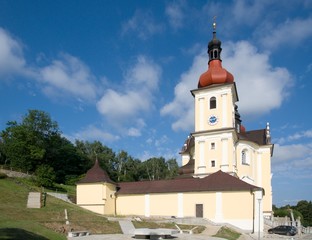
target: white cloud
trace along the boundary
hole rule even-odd
[[[102,141],[106,143],[107,142],[113,142],[119,139],[120,137],[117,135],[112,134],[105,131],[104,130],[92,125],[89,125],[84,129],[76,133],[72,136],[67,137],[70,139],[76,140],[75,139],[92,141],[93,140]]]
[[[239,97],[239,110],[243,117],[254,116],[258,116],[269,112],[272,110],[280,107],[283,101],[288,95],[289,88],[292,83],[292,78],[287,69],[279,67],[273,67],[269,62],[269,53],[261,53],[250,43],[246,41],[241,41],[235,43],[229,42],[224,45],[223,59],[224,67],[234,75],[234,79],[236,83]]]
[[[267,29],[266,31],[261,31],[260,41],[266,49],[270,49],[279,47],[284,46],[293,46],[297,47],[299,45],[305,40],[312,36],[312,18],[305,19],[288,19],[284,22],[276,26],[271,26],[271,29]],[[263,32],[268,32],[265,36]]]
[[[25,74],[25,68],[26,62],[23,55],[23,51],[21,43],[20,43],[11,36],[10,36],[8,32],[1,28],[0,29],[0,75],[8,76],[12,74],[12,75],[17,74]]]
[[[138,137],[142,135],[141,131],[146,125],[145,121],[141,118],[137,118],[139,119],[136,119],[135,123],[135,127],[130,127],[128,130],[128,134],[126,135],[134,137]]]
[[[175,29],[179,29],[179,28],[183,27],[183,21],[185,17],[184,14],[183,9],[185,5],[185,2],[183,1],[179,1],[177,2],[169,2],[171,3],[166,6],[165,12],[169,20],[170,25]]]
[[[147,11],[137,10],[132,18],[127,21],[127,22],[123,24],[122,29],[122,34],[135,33],[140,39],[145,40],[154,35],[159,33],[163,31],[163,26],[155,21],[152,15],[151,16],[151,12]]]
[[[158,88],[158,84],[161,74],[161,68],[152,61],[143,56],[139,56],[134,66],[131,66],[125,75],[125,81],[121,84],[122,88],[120,91],[112,89],[107,89],[101,99],[97,103],[97,108],[100,113],[106,117],[106,118],[112,125],[120,127],[122,125],[137,124],[140,129],[146,125],[144,124],[138,124],[137,119],[139,114],[149,111],[153,108],[153,94]]]
[[[286,69],[271,66],[269,62],[269,55],[265,53],[259,53],[255,47],[246,41],[234,43],[226,43],[222,48],[228,50],[223,53],[223,63],[226,63],[225,68],[233,74],[237,86],[239,98],[239,110],[242,115],[242,119],[251,116],[258,116],[269,112],[273,109],[280,107],[288,92],[288,88],[292,81],[291,76]],[[193,63],[189,70],[182,74],[179,82],[175,88],[174,97],[173,101],[165,105],[161,110],[162,115],[174,116],[175,120],[171,127],[175,130],[187,130],[192,131],[194,122],[194,100],[190,93],[190,90],[197,88],[198,80],[201,74],[207,70],[208,55],[204,54],[199,54],[194,58]]]
[[[128,134],[126,135],[130,136],[137,137],[141,136],[141,132],[140,129],[139,129],[132,127],[128,129]]]
[[[307,144],[295,144],[285,145],[275,144],[274,147],[274,151],[273,162],[274,164],[278,164],[282,162],[284,163],[290,161],[292,161],[300,159],[305,159],[308,155],[312,156],[312,150],[311,145]]]
[[[78,98],[76,99],[93,100],[96,98],[97,92],[97,87],[94,83],[94,78],[89,69],[86,65],[77,58],[72,56],[68,54],[61,54],[59,59],[54,61],[49,65],[39,70],[40,73],[39,82],[43,83],[43,91],[49,96],[65,96],[69,95]]]
[[[306,143],[284,145],[276,144],[274,146],[274,154],[272,160],[272,172],[276,175],[285,176],[289,178],[295,179],[300,178],[311,178],[312,164],[312,143],[304,142]]]
[[[198,81],[200,74],[204,72],[205,66],[207,66],[207,56],[202,54],[195,57],[192,65],[189,70],[181,75],[179,83],[175,86],[174,97],[173,101],[165,105],[161,110],[161,115],[165,116],[166,115],[172,116],[176,119],[172,126],[173,130],[177,131],[180,130],[192,131],[194,124],[194,101],[192,96],[190,90],[197,88]]]
[[[272,171],[274,174],[291,177],[295,179],[300,178],[311,178],[312,164],[312,144],[311,140],[312,136],[312,130],[308,130],[296,132],[288,136],[277,139],[274,148],[274,152],[272,160]]]
[[[240,24],[244,24],[251,25],[259,20],[260,17],[263,16],[263,10],[265,10],[268,4],[273,4],[269,2],[271,1],[254,1],[236,0],[238,1],[234,1],[234,3],[232,7],[231,6],[233,17],[236,23]]]
[[[277,139],[275,139],[275,142],[281,145],[284,145],[290,142],[294,142],[294,141],[298,142],[303,140],[304,141],[309,138],[312,138],[312,130],[310,129],[308,130],[302,131],[293,133],[293,134],[286,137],[281,137]],[[289,126],[287,125],[286,125],[287,127]]]

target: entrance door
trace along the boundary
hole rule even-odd
[[[196,204],[196,217],[199,218],[203,218],[203,204]]]

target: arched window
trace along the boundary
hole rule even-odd
[[[214,52],[214,59],[217,59],[217,55],[218,53],[216,49]]]
[[[242,149],[241,156],[242,164],[247,165],[249,165],[249,161],[248,152],[245,148],[243,151]]]
[[[210,100],[210,109],[215,109],[216,107],[216,98],[215,97],[211,97]]]

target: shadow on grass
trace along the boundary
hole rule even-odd
[[[42,236],[36,234],[25,230],[24,229],[14,228],[1,228],[0,231],[0,239],[15,240],[47,240],[49,239]]]

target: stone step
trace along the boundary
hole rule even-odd
[[[41,208],[41,193],[39,192],[29,192],[27,204],[27,208]]]
[[[124,235],[125,234],[133,234],[135,230],[135,228],[133,224],[130,220],[119,220],[119,224]]]

